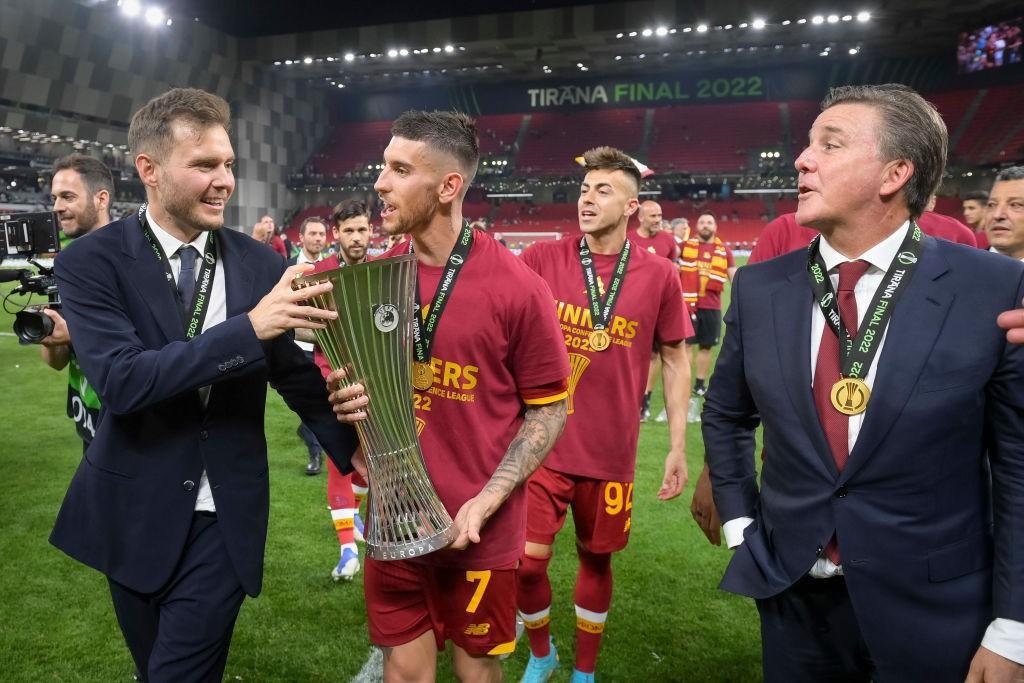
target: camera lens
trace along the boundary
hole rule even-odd
[[[36,344],[53,332],[54,326],[53,320],[39,311],[21,311],[16,314],[13,329],[20,341],[25,344]]]

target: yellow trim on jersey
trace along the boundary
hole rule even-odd
[[[510,654],[515,650],[516,642],[514,640],[495,646],[486,654],[495,656],[499,655]]]
[[[555,395],[544,397],[529,399],[522,399],[525,404],[530,405],[547,405],[568,398],[568,391],[563,391]]]

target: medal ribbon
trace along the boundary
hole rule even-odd
[[[464,222],[460,235],[447,260],[446,266],[432,300],[426,320],[421,322],[421,304],[418,285],[415,290],[416,313],[413,317],[413,347],[415,362],[430,363],[432,346],[442,314],[455,286],[459,272],[468,259],[473,242],[473,231],[468,222]],[[413,243],[409,239],[409,253],[413,254]]]
[[[579,250],[579,256],[594,330],[602,330],[606,328],[611,320],[613,312],[624,283],[631,250],[631,244],[629,240],[625,241],[608,287],[605,294],[605,301],[601,301],[597,275],[593,262],[593,257],[584,237],[580,239]]]
[[[840,341],[841,373],[843,377],[862,379],[868,372],[896,304],[917,268],[922,250],[922,233],[918,225],[912,222],[906,236],[882,281],[873,295],[862,319],[856,339],[852,339],[843,324],[838,311],[837,298],[819,251],[820,234],[813,240],[808,249],[808,271],[811,287],[817,303],[827,322]]]
[[[197,334],[201,333],[210,302],[217,258],[216,233],[212,230],[208,235],[205,251],[201,260],[202,264],[190,306],[185,313],[185,337],[190,340]],[[156,257],[163,265],[168,285],[176,301],[178,296],[172,269],[168,259],[152,231],[147,219],[147,204],[139,207],[138,215],[146,237]]]

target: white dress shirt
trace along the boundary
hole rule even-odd
[[[210,301],[202,331],[206,331],[215,325],[225,321],[227,316],[224,262],[222,256],[218,254]],[[154,219],[151,213],[147,213],[147,219],[155,237],[168,258],[172,273],[177,281],[181,266],[177,251],[184,243],[161,228]],[[195,510],[215,512],[216,507],[207,474],[204,468],[201,476]],[[209,232],[203,230],[189,244],[198,251],[195,272],[197,279],[201,269],[202,257],[205,251]],[[204,406],[208,403],[212,385],[199,388],[199,394]]]
[[[297,255],[296,260],[296,265],[307,264],[315,264],[321,260],[321,256],[320,255],[314,260],[309,259],[304,249],[301,249]],[[312,343],[295,340],[295,344],[301,348],[305,353],[313,353],[314,349],[314,344]]]
[[[863,319],[873,296],[905,238],[910,225],[909,220],[890,236],[860,256],[859,260],[867,261],[870,266],[854,287],[854,293],[857,304],[858,327]],[[989,627],[982,642],[984,647],[1013,661],[1024,664],[1024,623],[1006,619],[995,619]],[[826,321],[816,301],[812,303],[810,364],[812,386],[814,377],[818,352]],[[819,243],[819,253],[829,274],[834,292],[838,287],[838,265],[850,260],[832,247],[823,236]],[[723,531],[729,548],[738,547],[743,541],[743,530],[755,520],[749,517],[740,517],[723,523]],[[823,553],[807,571],[812,578],[827,578],[842,574],[842,567],[836,565]],[[865,412],[849,417],[848,449],[852,452],[866,415]],[[877,352],[864,379],[869,388],[873,387],[878,362],[887,336],[887,329],[880,339]]]

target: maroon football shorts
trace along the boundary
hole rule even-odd
[[[624,549],[628,542],[633,498],[633,482],[606,481],[561,473],[542,465],[527,481],[527,541],[550,546],[565,521],[567,510],[571,505],[578,543],[585,549],[593,553],[609,553]]]

